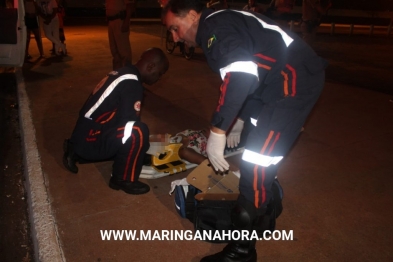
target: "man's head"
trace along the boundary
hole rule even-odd
[[[200,0],[169,0],[163,9],[163,22],[167,28],[172,34],[175,42],[184,42],[189,46],[196,46],[196,35],[199,23],[200,14],[204,8],[204,4],[202,4]]]
[[[151,85],[158,81],[163,74],[168,70],[169,66],[169,62],[164,52],[159,48],[153,47],[143,52],[140,58],[135,65],[140,73],[141,77],[141,81],[146,84]]]

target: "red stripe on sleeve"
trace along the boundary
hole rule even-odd
[[[256,54],[254,55],[262,59],[273,62],[277,62],[275,61],[277,60],[271,57],[266,56],[258,53],[259,54]]]
[[[297,79],[296,70],[294,68],[287,64],[286,67],[291,71],[292,75],[292,91],[291,96],[295,96],[296,94],[296,83]]]
[[[222,84],[220,88],[220,93],[221,91],[220,97],[218,103],[218,105],[216,109],[216,112],[219,112],[221,107],[224,103],[225,102],[225,98],[227,90],[227,87],[229,84],[230,73],[227,73]]]

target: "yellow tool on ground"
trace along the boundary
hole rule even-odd
[[[158,171],[161,172],[165,172],[171,174],[177,173],[181,171],[185,171],[186,169],[186,165],[181,159],[178,153],[180,148],[183,145],[180,143],[172,143],[165,146],[165,151],[158,155],[152,155],[152,167]]]

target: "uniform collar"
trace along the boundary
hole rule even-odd
[[[137,76],[139,82],[140,80],[141,82],[141,75],[138,69],[135,65],[128,64],[124,67],[129,69],[126,71],[131,70],[131,72]]]
[[[205,29],[203,25],[202,25],[205,21],[206,17],[210,15],[210,14],[214,12],[214,10],[210,9],[206,9],[202,11],[199,21],[197,33],[196,38],[196,43],[200,46],[202,46],[202,38],[203,32]]]

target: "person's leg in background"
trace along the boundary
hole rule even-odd
[[[59,38],[61,42],[61,43],[65,44],[65,40],[66,40],[64,32],[64,28],[59,28]]]
[[[131,47],[129,37],[130,32],[122,32],[121,27],[124,21],[120,19],[116,19],[108,22],[108,36],[111,54],[112,54],[112,59],[113,69],[115,70],[124,66],[127,62],[132,63],[132,58]]]
[[[32,31],[34,35],[40,55],[40,57],[43,57],[44,55],[42,40],[40,30],[39,28],[34,28],[36,29],[32,29]]]
[[[50,24],[52,27],[52,34],[54,38],[55,40],[56,38],[55,47],[56,49],[54,50],[58,53],[60,53],[59,50],[60,48],[62,52],[65,56],[67,53],[67,51],[64,43],[61,42],[59,32],[59,20],[57,15],[51,22]]]
[[[26,30],[26,44],[25,57],[25,61],[27,61],[32,58],[31,57],[29,54],[29,47],[31,35],[31,31],[28,27]]]
[[[117,35],[118,43],[117,41],[118,49],[120,55],[122,66],[125,66],[127,62],[131,64],[132,64],[132,52],[131,45],[129,37],[130,37],[130,31],[124,32],[121,31],[121,26],[118,27],[119,31],[115,34]]]
[[[108,37],[110,50],[112,57],[112,69],[115,70],[119,68],[121,68],[121,61],[118,50],[117,51],[117,46],[115,34],[117,23],[114,21],[122,21],[119,19],[115,19],[117,20],[112,20],[108,21]]]
[[[55,44],[55,49],[54,51],[56,55],[61,55],[60,50],[59,52],[60,47],[65,55],[66,55],[67,52],[65,47],[64,44],[62,44],[59,38],[59,25],[58,18],[56,15],[49,24],[45,24],[44,22],[43,28],[45,33],[45,35],[51,42]]]
[[[303,40],[311,46],[313,45],[316,39],[316,36],[318,28],[317,22],[311,21],[303,21],[301,24],[301,28],[302,36]]]
[[[34,27],[38,27],[36,16],[35,18],[30,15],[26,14],[25,16],[26,34],[26,44],[25,57],[25,61],[27,61],[32,58],[29,53],[29,48],[31,37],[31,33]]]
[[[64,32],[63,28],[59,28],[59,38],[61,43],[64,44],[64,49],[66,49],[65,39]],[[56,53],[54,52],[55,48],[55,44],[53,43],[52,43],[53,48],[52,51],[53,49],[52,53]]]
[[[39,25],[37,16],[26,15],[25,18],[25,22],[27,30],[26,53],[25,51],[25,53],[26,59],[30,59],[31,57],[29,54],[29,48],[31,37],[31,33],[33,33],[40,55],[42,58],[44,54],[43,49],[42,40],[41,38]]]

